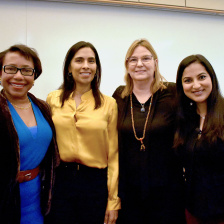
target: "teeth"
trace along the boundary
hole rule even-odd
[[[90,75],[90,73],[80,73],[83,75]]]
[[[202,91],[198,91],[193,93],[196,95],[198,95],[202,94]]]
[[[23,87],[23,85],[14,84],[10,84],[13,86],[18,87]]]

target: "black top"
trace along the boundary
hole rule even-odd
[[[118,87],[113,96],[116,100],[118,105],[118,124],[119,146],[119,197],[124,201],[127,195],[139,196],[143,199],[146,198],[155,197],[157,190],[162,188],[166,190],[167,194],[163,199],[159,199],[162,206],[167,208],[172,205],[179,211],[177,208],[183,208],[184,200],[182,197],[183,183],[183,175],[182,168],[172,148],[173,142],[175,123],[176,106],[175,103],[175,84],[169,83],[167,89],[157,91],[153,96],[153,100],[145,137],[143,141],[146,148],[145,151],[140,151],[141,142],[135,139],[131,122],[130,103],[130,96],[126,97],[122,100],[121,95],[124,86]],[[142,137],[145,121],[147,115],[150,99],[146,103],[146,110],[144,113],[140,112],[141,106],[133,93],[133,109],[136,132],[138,137]],[[169,197],[172,196],[171,200],[167,200],[166,196]]]
[[[188,133],[190,133],[187,138],[186,147],[182,151],[183,161],[185,169],[186,186],[187,194],[187,209],[195,216],[202,219],[215,219],[224,218],[224,142],[219,139],[217,142],[212,145],[208,144],[204,138],[202,133],[200,140],[198,138],[200,119],[199,115],[195,114],[189,118]]]

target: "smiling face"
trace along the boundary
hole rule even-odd
[[[146,48],[142,46],[137,46],[134,51],[130,58],[127,66],[127,70],[131,77],[133,81],[133,82],[140,81],[147,81],[152,82],[154,78],[154,75],[157,64],[157,58],[155,61],[154,58],[152,56],[151,52]],[[137,62],[136,64],[132,64],[130,60],[130,59],[134,58]],[[150,57],[150,61],[149,59]]]
[[[206,103],[207,105],[207,100],[212,90],[212,81],[210,76],[203,65],[197,62],[195,62],[186,67],[183,73],[182,80],[182,82],[183,90],[186,96],[195,102],[196,102],[197,105],[200,104]]]
[[[4,72],[3,67],[2,70],[0,74],[1,76],[1,82],[6,95],[9,100],[26,99],[27,99],[27,94],[28,92],[31,88],[33,84],[34,78],[34,74],[31,76],[24,76],[20,73],[22,72],[18,70],[16,74],[8,74]],[[30,68],[34,69],[34,65],[32,59],[28,59],[23,56],[18,52],[8,52],[5,56],[3,62],[3,66],[6,65],[12,65],[19,68]]]
[[[72,59],[70,63],[69,70],[70,73],[72,73],[72,75],[76,84],[76,88],[80,88],[91,89],[91,83],[95,76],[97,67],[95,57],[95,55],[92,49],[88,47],[84,47],[77,51],[77,52]]]

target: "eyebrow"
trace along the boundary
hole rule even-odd
[[[153,58],[153,55],[144,55],[140,58],[148,56],[152,56]],[[131,58],[139,58],[136,56],[130,56],[132,57],[128,57]]]
[[[75,59],[84,59],[84,57],[75,57]],[[95,59],[95,57],[88,57],[88,59]]]
[[[18,68],[31,68],[35,66],[33,66],[27,65],[23,65],[20,67]],[[17,67],[17,65],[12,63],[8,63],[10,64],[6,64],[12,66]]]
[[[202,72],[198,74],[197,77],[203,74],[209,75],[207,74],[209,73],[203,72]],[[182,76],[182,79],[187,78],[193,78],[189,76],[184,76],[186,77]]]

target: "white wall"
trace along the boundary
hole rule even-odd
[[[165,11],[119,7],[69,3],[28,1],[0,1],[0,51],[4,50],[15,43],[22,43],[34,48],[38,51],[43,67],[43,74],[36,80],[34,88],[30,91],[40,98],[45,99],[49,92],[58,88],[62,81],[62,66],[65,55],[69,48],[75,43],[82,40],[91,42],[97,49],[101,60],[103,72],[102,77],[101,90],[104,94],[111,95],[118,85],[124,84],[123,78],[124,74],[124,59],[128,48],[135,39],[146,38],[152,43],[159,57],[159,64],[162,75],[169,81],[175,81],[176,72],[179,62],[185,57],[191,54],[198,53],[203,54],[212,64],[217,74],[222,92],[224,93],[224,16],[217,16]]]

